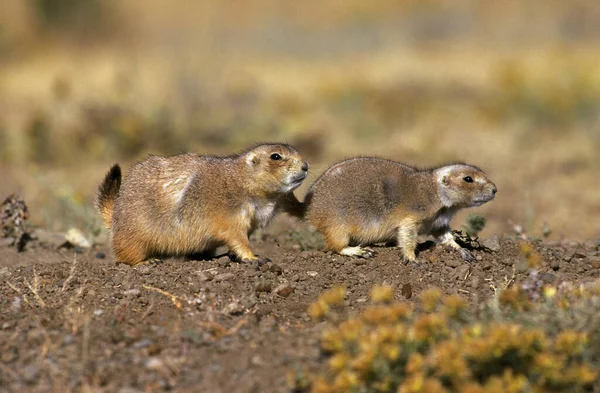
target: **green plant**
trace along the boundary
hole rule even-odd
[[[472,213],[468,215],[468,216],[463,227],[469,236],[475,237],[484,229],[486,222],[485,218],[477,214]]]

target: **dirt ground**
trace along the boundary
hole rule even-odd
[[[381,246],[375,259],[365,260],[339,256],[318,250],[320,239],[303,224],[281,217],[265,231],[254,236],[252,243],[257,254],[271,257],[272,262],[261,266],[233,263],[226,257],[204,261],[169,258],[161,264],[132,267],[115,263],[104,244],[83,252],[57,247],[56,238],[47,235],[29,243],[21,254],[5,244],[0,246],[0,385],[8,392],[68,392],[73,391],[129,393],[151,391],[202,392],[288,392],[286,373],[300,366],[315,370],[320,366],[318,340],[323,324],[311,321],[306,308],[324,290],[339,283],[348,288],[346,302],[351,312],[357,312],[368,303],[369,290],[375,284],[386,283],[396,288],[396,299],[412,302],[423,289],[436,286],[446,293],[457,293],[474,302],[492,297],[496,288],[531,278],[514,235],[480,240],[481,247],[474,250],[477,261],[465,264],[455,252],[435,246],[419,252],[420,266],[406,266],[400,262],[400,250]],[[583,283],[600,278],[600,241],[573,242],[565,240],[533,242],[543,261],[535,279],[555,284],[565,281]]]

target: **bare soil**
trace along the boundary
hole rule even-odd
[[[474,303],[494,296],[495,290],[531,277],[520,251],[519,240],[512,236],[500,237],[496,248],[493,239],[479,240],[496,251],[480,246],[473,251],[477,261],[466,263],[455,253],[437,246],[426,248],[419,253],[420,265],[403,265],[400,260],[400,249],[379,246],[376,258],[365,260],[339,256],[318,250],[320,239],[302,224],[281,217],[267,230],[253,238],[252,244],[258,254],[270,257],[273,261],[262,266],[229,262],[227,257],[203,260],[166,259],[163,263],[131,267],[113,262],[105,245],[95,245],[92,249],[81,252],[32,241],[21,254],[5,244],[0,246],[0,384],[6,392],[59,392],[82,391],[131,393],[149,391],[204,392],[287,392],[286,373],[300,366],[315,370],[321,365],[318,342],[323,325],[310,319],[306,308],[321,292],[337,284],[346,285],[348,292],[346,302],[351,312],[357,312],[368,303],[370,288],[375,284],[387,283],[395,288],[397,299],[411,303],[423,289],[435,286],[449,294],[458,293]],[[535,279],[554,284],[567,281],[577,284],[600,278],[599,241],[576,242],[564,241],[533,241],[543,261]]]

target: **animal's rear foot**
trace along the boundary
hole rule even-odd
[[[460,248],[458,251],[463,260],[468,261],[474,261],[475,259],[474,255],[469,250],[464,248]]]
[[[375,251],[369,248],[363,248],[359,246],[354,246],[356,247],[347,247],[341,250],[340,253],[342,255],[355,257],[364,258],[366,259],[375,257],[376,254]]]

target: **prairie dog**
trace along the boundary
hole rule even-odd
[[[300,218],[303,208],[292,192],[307,177],[308,165],[294,148],[285,144],[262,144],[236,155],[222,157],[185,154],[171,157],[151,156],[133,166],[121,184],[121,169],[115,164],[109,171],[99,189],[95,204],[110,232],[111,246],[117,260],[130,265],[135,265],[155,256],[172,256],[214,252],[217,247],[224,245],[228,247],[231,258],[245,262],[265,262],[267,258],[258,258],[251,250],[248,237],[256,228],[265,226],[281,209]]]
[[[415,251],[419,234],[432,235],[442,244],[458,250],[464,259],[472,259],[471,253],[457,244],[452,235],[449,223],[459,209],[481,205],[493,199],[497,191],[495,184],[477,167],[464,164],[454,164],[431,169],[420,170],[394,161],[378,158],[359,157],[346,160],[332,166],[318,178],[308,191],[305,203],[307,221],[324,235],[327,248],[339,254],[367,258],[374,256],[374,251],[361,246],[393,240],[402,248],[403,259],[408,262],[416,261]]]

